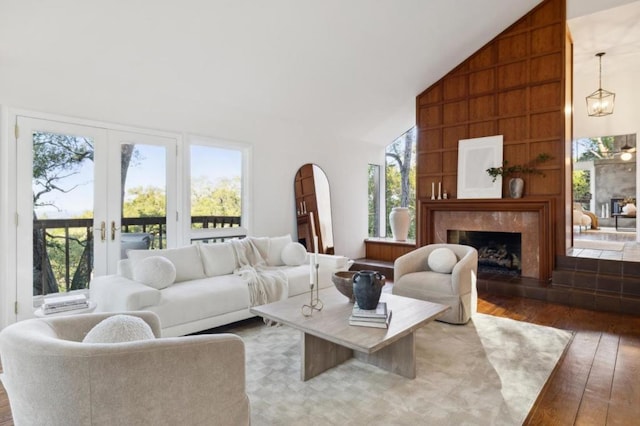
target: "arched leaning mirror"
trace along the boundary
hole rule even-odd
[[[298,240],[310,252],[314,252],[314,235],[318,236],[318,253],[334,254],[334,248],[329,183],[325,173],[320,167],[314,164],[305,164],[296,172],[294,186],[297,218]]]

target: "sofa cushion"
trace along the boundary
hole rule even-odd
[[[310,275],[309,270],[310,266],[307,262],[299,266],[283,267],[282,270],[287,277],[288,285],[288,296],[291,297],[301,294],[310,292]],[[320,289],[328,288],[334,286],[331,280],[331,276],[334,271],[321,266],[318,270],[318,281]]]
[[[133,278],[134,280],[146,285],[160,290],[169,286],[175,281],[176,275],[176,269],[172,262],[161,256],[150,256],[134,264],[133,269]]]
[[[427,262],[430,269],[435,272],[447,274],[450,274],[458,260],[454,252],[450,249],[445,247],[441,247],[434,250],[429,254]]]
[[[291,235],[287,234],[288,235],[276,237],[269,238],[269,242],[267,256],[266,260],[268,266],[283,266],[284,264],[282,257],[282,251],[288,244],[292,242]]]
[[[122,314],[109,317],[96,324],[86,335],[83,340],[83,343],[119,343],[143,340],[150,340],[155,338],[151,327],[141,318],[129,315],[120,315]]]
[[[135,264],[148,257],[155,256],[161,256],[167,258],[174,266],[176,270],[176,275],[175,282],[179,282],[202,278],[206,277],[204,271],[198,248],[194,245],[174,249],[152,250],[131,250],[127,253],[129,258],[134,263],[133,267],[135,270]]]
[[[305,247],[301,244],[296,242],[291,242],[286,244],[282,250],[281,257],[283,264],[289,266],[298,266],[306,263],[307,252]]]
[[[160,318],[163,329],[174,326],[229,313],[242,310],[248,310],[250,304],[248,286],[239,275],[231,274],[195,280],[175,284],[163,290],[160,304],[145,309],[155,312]]]
[[[269,247],[270,239],[267,237],[247,237],[255,246],[263,259],[266,261],[268,256]]]
[[[198,243],[205,274],[208,277],[230,274],[237,268],[236,259],[232,245],[228,242],[224,242],[222,243],[214,243],[210,244]]]

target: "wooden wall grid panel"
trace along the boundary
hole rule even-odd
[[[565,254],[565,193],[564,184],[567,172],[565,166],[567,126],[570,121],[565,113],[567,50],[571,48],[566,29],[566,0],[546,0],[418,96],[416,100],[418,134],[417,157],[417,192],[420,202],[439,202],[430,200],[432,182],[441,182],[451,198],[457,198],[457,146],[459,140],[501,134],[504,138],[504,159],[511,164],[527,163],[544,151],[554,158],[540,166],[544,175],[525,175],[525,197],[548,197],[553,199],[554,211],[549,219],[556,235],[564,235],[549,243],[550,253]],[[418,230],[418,246],[429,243],[428,232]],[[504,179],[504,194],[509,180]]]

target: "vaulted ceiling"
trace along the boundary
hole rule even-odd
[[[142,0],[136,1],[120,0],[97,2],[61,0],[54,2],[0,0],[0,103],[92,118],[126,123],[135,107],[194,116],[225,133],[240,125],[256,127],[256,133],[273,131],[269,122],[288,123],[331,137],[385,144],[414,124],[414,97],[535,6],[540,0],[398,0],[394,1],[352,0],[191,0],[182,2]],[[568,17],[573,18],[628,2],[621,0],[569,0]],[[174,130],[212,132],[205,124],[195,129],[172,128],[171,120],[157,123],[133,123]]]

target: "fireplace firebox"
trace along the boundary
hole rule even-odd
[[[447,230],[447,241],[450,243],[468,245],[477,249],[478,253],[478,266],[479,272],[484,272],[502,274],[507,275],[520,276],[522,269],[522,234],[518,232],[471,231],[451,230]]]

